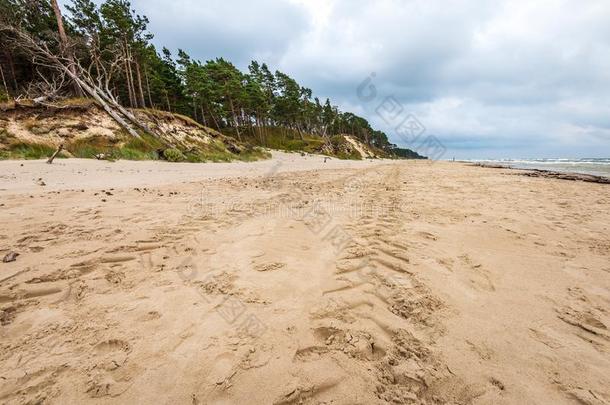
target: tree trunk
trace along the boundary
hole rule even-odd
[[[138,87],[140,100],[140,105],[142,108],[146,108],[145,101],[144,93],[143,89],[141,75],[141,71],[139,62],[136,59],[136,75],[138,83]]]
[[[246,115],[249,131],[250,134],[254,134],[253,125],[251,116],[247,115]]]
[[[263,119],[259,118],[257,118],[262,116],[259,111],[256,119],[256,125],[258,132],[261,145],[263,145],[265,144],[264,137],[264,123]]]
[[[220,131],[220,127],[216,118],[212,111],[208,109],[208,111],[213,120],[216,127],[216,130]]]
[[[115,108],[124,116],[130,121],[144,131],[154,136],[158,135],[142,122],[130,111],[117,102],[117,101],[110,97],[104,92],[100,91],[98,95],[100,97],[106,102],[113,106]]]
[[[201,105],[200,108],[201,115],[202,117],[203,125],[207,127],[208,126],[207,123],[204,111],[203,105]]]
[[[150,107],[154,109],[154,104],[153,104],[151,95],[149,79],[147,71],[148,70],[146,66],[144,68],[144,73],[146,82],[147,92]]]
[[[171,112],[171,107],[168,93],[169,92],[165,91],[166,100],[167,104],[168,112]]]
[[[136,138],[140,138],[139,134],[118,114],[113,110],[94,88],[89,86],[85,83],[79,78],[75,76],[74,80],[80,84],[81,88],[91,96],[119,125],[129,132],[129,134]]]
[[[124,65],[126,82],[127,87],[130,106],[132,108],[136,107],[136,102],[135,95],[133,91],[132,82],[131,70],[130,61],[130,57],[128,49],[128,45],[126,40],[123,40],[122,46],[123,46],[124,61]]]
[[[238,139],[240,142],[242,141],[239,129],[239,125],[235,111],[233,100],[230,98],[229,97],[230,104],[234,122],[235,127]]]
[[[128,60],[126,59],[124,63],[125,75],[127,89],[128,91],[129,105],[132,109],[134,106],[134,99],[131,86],[129,75],[128,70],[129,72]]]
[[[19,92],[18,91],[18,84],[16,75],[15,70],[14,61],[11,52],[8,51],[4,54],[6,54],[8,60],[12,78],[15,93]]]
[[[91,50],[91,51],[93,58],[97,76],[101,75],[100,62],[99,64],[101,50],[100,52],[100,46],[99,35],[95,34],[92,41]]]
[[[59,35],[60,41],[60,47],[61,51],[65,54],[67,50],[67,42],[68,42],[64,27],[62,18],[61,11],[58,5],[57,0],[51,0],[51,4],[57,21]]]
[[[7,98],[10,98],[10,96],[6,82],[4,74],[1,63],[0,66],[0,73],[2,80],[4,88],[4,89],[6,93]]]
[[[130,77],[131,91],[133,96],[134,104],[133,104],[135,108],[139,108],[139,103],[136,91],[136,86],[133,71],[133,64],[131,48],[127,43],[126,46],[128,57],[128,72]]]
[[[68,45],[68,39],[65,30],[62,16],[61,11],[58,5],[57,0],[51,0],[51,4],[55,15],[58,27],[59,39],[60,50],[64,57],[68,58],[69,64],[69,68],[74,74],[75,72],[74,59]],[[82,96],[82,91],[75,82],[72,86],[76,96]]]

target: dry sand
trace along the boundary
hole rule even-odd
[[[537,404],[556,403],[604,404],[610,402],[610,186],[518,176],[516,172],[440,162],[342,162],[280,154],[272,161],[249,164],[180,164],[62,160],[50,167],[41,162],[0,162],[0,254],[19,252],[16,262],[0,263],[0,403],[333,404],[417,403]]]

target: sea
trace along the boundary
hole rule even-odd
[[[515,168],[524,169],[537,169],[553,171],[565,173],[577,173],[594,175],[608,177],[610,178],[610,158],[579,158],[575,159],[563,158],[547,158],[543,159],[520,159],[470,160],[474,162],[500,164]]]

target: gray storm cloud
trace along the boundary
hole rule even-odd
[[[132,3],[137,12],[149,16],[156,45],[184,49],[196,59],[204,60],[222,56],[244,68],[251,59],[263,60],[293,76],[321,97],[329,97],[341,107],[363,115],[386,132],[394,142],[402,143],[392,127],[375,115],[375,106],[364,104],[356,98],[356,86],[372,72],[376,72],[375,85],[382,96],[393,96],[447,146],[449,155],[460,157],[605,156],[610,153],[610,20],[610,2],[603,0],[508,1],[442,0],[320,0],[204,1],[179,0],[170,2],[137,0]]]

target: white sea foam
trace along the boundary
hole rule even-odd
[[[580,158],[576,159],[564,158],[545,158],[543,159],[489,159],[469,160],[474,162],[504,164],[515,168],[548,170],[560,172],[579,173],[596,175],[610,177],[610,158]]]

